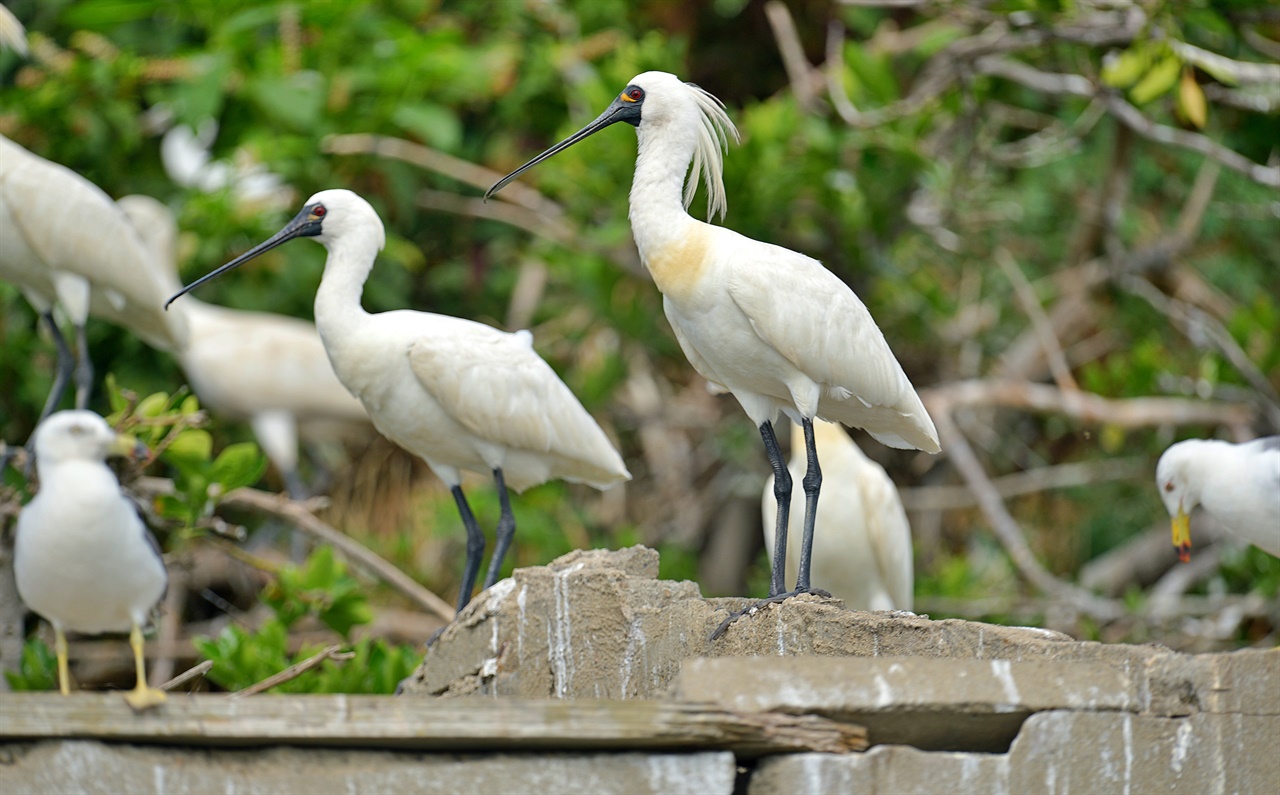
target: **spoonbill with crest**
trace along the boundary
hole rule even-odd
[[[693,219],[687,211],[700,179],[706,184],[709,216],[723,215],[727,207],[722,178],[723,151],[737,132],[718,98],[665,72],[646,72],[634,78],[597,119],[504,177],[486,192],[486,199],[529,168],[612,124],[625,121],[637,129],[638,151],[630,198],[630,222],[641,259],[664,297],[664,309],[683,351],[694,367],[715,389],[731,392],[760,431],[773,472],[777,509],[769,602],[809,592],[813,528],[822,479],[812,425],[815,417],[862,428],[887,446],[937,453],[940,449],[933,422],[865,306],[846,284],[813,258]],[[772,425],[781,412],[802,426],[806,449],[804,528],[796,589],[785,589],[785,562],[792,482]]]
[[[520,491],[556,478],[603,488],[631,478],[608,438],[554,371],[534,350],[529,331],[509,333],[461,318],[408,310],[368,314],[361,305],[362,288],[385,241],[384,228],[372,206],[348,189],[317,192],[281,231],[244,254],[178,291],[168,303],[206,282],[296,237],[311,237],[329,251],[314,305],[316,326],[340,382],[362,402],[375,427],[389,439],[423,460],[450,488],[467,531],[467,552],[458,610],[469,602],[486,543],[460,486],[461,470],[493,473],[502,509],[484,588],[494,584],[516,528],[507,487]]]

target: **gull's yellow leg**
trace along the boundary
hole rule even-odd
[[[59,687],[61,694],[65,696],[70,694],[70,681],[68,667],[68,650],[65,635],[60,627],[54,626],[55,642]]]
[[[164,703],[166,699],[165,691],[148,687],[146,677],[144,655],[144,641],[142,631],[138,624],[134,623],[131,631],[130,640],[136,663],[136,688],[126,696],[126,701],[133,709],[141,711]]]

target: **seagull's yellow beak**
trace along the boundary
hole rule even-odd
[[[131,434],[117,434],[109,450],[110,455],[124,457],[134,461],[146,458],[150,451],[138,438]]]
[[[1189,529],[1189,516],[1180,506],[1172,522],[1172,544],[1177,548],[1180,561],[1186,563],[1190,561],[1191,540]]]

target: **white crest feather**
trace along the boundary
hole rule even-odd
[[[692,161],[692,167],[685,188],[683,199],[687,209],[695,195],[700,177],[706,186],[708,202],[708,221],[718,214],[723,218],[727,210],[727,203],[723,182],[723,160],[730,136],[737,143],[739,134],[720,100],[695,84],[685,83],[700,112],[696,144]]]

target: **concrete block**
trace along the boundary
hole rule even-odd
[[[871,744],[905,744],[928,750],[1006,751],[1024,720],[1033,712],[1058,709],[1127,710],[1134,708],[1131,683],[1121,672],[1104,664],[1040,660],[1029,661],[908,658],[747,657],[687,659],[672,693],[676,698],[688,701],[710,701],[730,709],[742,711],[778,711],[796,714],[814,713],[866,726]]]
[[[732,752],[680,754],[548,754],[475,756],[329,749],[206,750],[169,747],[110,745],[92,741],[69,740],[0,748],[0,764],[6,793],[66,792],[110,795],[125,792],[141,795],[203,795],[214,792],[226,795],[273,795],[287,792],[376,794],[392,792],[425,794],[525,792],[595,795],[602,793],[661,795],[676,793],[732,795],[737,770]]]
[[[1142,671],[1148,659],[1168,651],[1160,647],[1078,643],[1065,635],[1036,628],[1006,627],[959,620],[934,621],[908,612],[850,612],[839,601],[802,596],[765,608],[734,623],[723,636],[712,643],[708,636],[730,612],[754,603],[746,598],[704,599],[695,583],[656,580],[657,553],[640,546],[622,550],[574,551],[544,567],[523,568],[478,596],[439,637],[414,675],[405,680],[404,693],[421,696],[507,696],[529,698],[662,698],[685,660],[693,657],[802,656],[843,657],[912,657],[977,660],[1055,660],[1100,663],[1127,674]]]
[[[1142,716],[1125,713],[1061,712],[1040,712],[1027,720],[1009,752],[1009,782],[1013,792],[1065,793],[1069,792],[1186,793],[1193,795],[1226,795],[1230,793],[1274,793],[1280,776],[1280,717],[1199,713],[1181,718]]]
[[[922,751],[908,746],[885,745],[873,748],[866,753],[843,756],[823,754],[800,754],[771,757],[759,762],[749,781],[748,795],[826,795],[831,792],[846,795],[936,795],[942,792],[963,793],[967,795],[1009,795],[1008,760],[1005,755],[996,754]]]
[[[1171,653],[1157,656],[1148,661],[1146,668],[1147,688],[1144,710],[1152,714],[1173,716],[1190,714],[1197,711],[1223,714],[1280,715],[1280,649],[1247,649],[1228,653],[1185,655]]]

